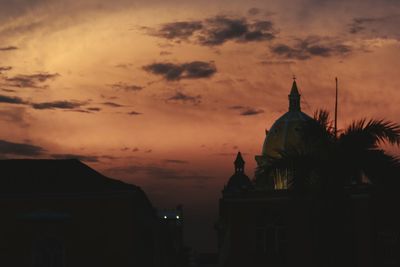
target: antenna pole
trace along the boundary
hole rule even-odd
[[[338,103],[338,81],[337,77],[335,77],[336,87],[335,105],[335,109],[334,126],[334,133],[336,139],[337,136],[337,119]]]

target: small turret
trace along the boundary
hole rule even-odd
[[[244,173],[244,168],[245,162],[242,157],[241,152],[239,151],[236,158],[234,162],[235,169],[235,173]]]
[[[245,162],[241,154],[241,152],[238,152],[237,156],[234,162],[235,170],[235,172],[229,180],[227,184],[224,188],[223,193],[224,196],[232,195],[244,192],[253,189],[253,185],[249,178],[245,175],[244,170]]]
[[[301,96],[299,93],[296,82],[296,78],[294,76],[292,86],[289,96],[288,94],[289,102],[289,111],[301,111],[300,101],[301,97]]]

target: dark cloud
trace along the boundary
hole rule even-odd
[[[264,112],[264,110],[251,107],[239,105],[236,105],[228,107],[228,109],[235,110],[239,110],[240,112],[239,114],[243,116],[247,116],[256,115]]]
[[[189,79],[208,78],[214,75],[217,71],[215,64],[212,62],[194,61],[192,62],[179,64],[171,63],[155,63],[142,67],[146,71],[154,74],[163,76],[167,81],[173,81],[183,79]]]
[[[386,38],[391,37],[400,38],[400,35],[398,30],[398,26],[400,23],[400,15],[387,15],[389,16],[375,17],[359,17],[353,18],[352,22],[348,25],[348,29],[349,33],[354,34],[359,34],[368,35],[372,37],[382,37]]]
[[[182,160],[171,159],[167,159],[163,161],[167,163],[180,164],[187,164],[190,162]]]
[[[1,88],[0,90],[5,91],[3,92],[14,93],[17,91],[12,89]]]
[[[0,51],[8,51],[17,50],[18,48],[19,47],[12,46],[9,46],[5,47],[0,47]]]
[[[90,107],[86,109],[89,111],[91,111],[94,112],[92,111],[96,112],[101,111],[101,108],[95,107]]]
[[[329,38],[325,38],[316,36],[311,36],[304,39],[296,39],[294,45],[280,44],[276,45],[271,48],[271,52],[277,56],[289,59],[293,59],[304,60],[312,58],[317,56],[321,57],[342,56],[349,54],[353,49],[349,46],[345,45],[338,41],[333,40]]]
[[[2,74],[2,72],[8,71],[12,70],[12,67],[10,66],[0,66],[0,74]]]
[[[130,111],[132,112],[129,112],[126,114],[134,116],[138,115],[142,115],[142,113],[134,111]]]
[[[245,116],[250,116],[259,114],[265,112],[261,109],[249,108],[247,108],[242,111],[241,111],[240,115]]]
[[[260,41],[271,40],[275,38],[275,35],[273,29],[273,25],[271,21],[258,21],[251,23],[247,23],[246,19],[234,19],[222,16],[219,16],[214,18],[207,20],[208,27],[199,38],[200,43],[203,45],[208,45],[212,46],[216,45],[220,45],[230,40],[241,42]]]
[[[221,45],[227,41],[246,42],[271,40],[275,38],[276,32],[271,21],[267,20],[257,20],[249,22],[244,18],[238,18],[223,16],[217,16],[200,21],[187,21],[168,23],[162,25],[159,29],[155,30],[153,29],[149,31],[150,34],[170,40],[181,41],[192,41],[201,45],[211,46]],[[252,12],[256,12],[254,8]]]
[[[5,78],[6,84],[9,86],[24,88],[42,88],[38,85],[44,83],[49,80],[53,80],[59,76],[59,74],[57,73],[37,73],[39,74],[25,75],[19,75],[9,78]]]
[[[136,147],[132,149],[132,152],[138,152],[139,150],[140,149]]]
[[[76,159],[80,161],[89,162],[98,162],[99,160],[100,159],[96,156],[92,156],[75,154],[52,154],[51,157],[55,159]]]
[[[176,92],[175,94],[167,99],[167,101],[176,101],[185,102],[189,102],[196,105],[201,103],[201,95],[193,96],[185,94],[181,92]]]
[[[44,109],[62,109],[71,110],[79,108],[84,105],[86,104],[86,103],[74,101],[52,101],[54,102],[50,102],[34,103],[33,102],[32,107],[35,109],[43,110]]]
[[[296,61],[292,60],[264,60],[260,62],[260,64],[265,65],[287,65],[296,64]]]
[[[349,32],[353,34],[359,33],[360,32],[364,30],[366,26],[365,24],[368,24],[372,22],[375,22],[380,19],[376,18],[370,18],[364,17],[362,18],[354,18],[352,23],[349,26]]]
[[[123,107],[123,105],[113,102],[102,102],[104,103],[100,103],[103,105],[116,108],[119,107]]]
[[[121,83],[113,84],[111,86],[112,88],[117,90],[132,91],[139,91],[143,89],[144,87],[136,85],[130,85],[120,82]]]
[[[94,112],[82,109],[66,109],[63,111],[68,112],[74,112],[83,113],[90,114]]]
[[[169,39],[186,39],[190,37],[197,31],[201,30],[203,27],[203,23],[200,21],[183,21],[179,22],[176,22],[163,24],[159,29],[155,31],[153,29],[153,35],[164,38]]]
[[[23,143],[16,143],[3,140],[0,140],[0,154],[7,155],[27,156],[31,157],[32,156],[38,156],[42,154],[46,151],[41,147],[29,144]]]
[[[13,97],[2,95],[0,95],[0,103],[17,104],[27,104],[27,102],[22,99],[18,97],[13,96]]]

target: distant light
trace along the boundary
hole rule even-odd
[[[167,219],[167,216],[164,216],[164,219]]]
[[[176,219],[179,219],[180,218],[178,214],[176,217]]]

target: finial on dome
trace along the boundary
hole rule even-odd
[[[234,162],[235,168],[235,172],[238,173],[242,173],[244,172],[244,168],[245,162],[242,157],[241,152],[239,151],[236,158]]]
[[[293,82],[291,90],[290,95],[300,95],[298,91],[296,80],[296,79],[295,75],[293,78]]]
[[[297,87],[296,78],[297,77],[293,76],[293,82],[291,90],[289,96],[289,111],[301,111],[300,102],[300,95]]]

